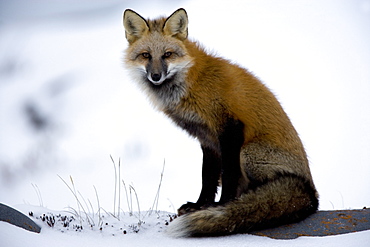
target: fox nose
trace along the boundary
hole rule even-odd
[[[151,76],[152,80],[157,82],[158,81],[161,79],[161,74],[156,73],[152,73]]]

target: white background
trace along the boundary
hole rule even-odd
[[[164,161],[165,165],[159,204],[160,209],[172,212],[184,202],[197,200],[201,187],[201,151],[198,143],[152,108],[144,96],[130,80],[122,65],[123,51],[127,46],[122,25],[122,11],[130,7],[145,17],[167,16],[180,7],[186,8],[189,18],[189,35],[200,42],[211,51],[247,68],[260,78],[277,96],[299,133],[307,150],[315,183],[320,194],[320,209],[362,208],[370,205],[370,65],[370,0],[280,1],[265,0],[255,1],[113,1],[18,1],[1,1],[0,9],[0,202],[12,205],[27,203],[59,210],[76,204],[73,196],[58,175],[69,183],[72,176],[76,189],[87,199],[96,202],[94,185],[98,192],[101,206],[108,211],[113,211],[114,187],[114,169],[110,154],[117,164],[121,159],[121,178],[136,189],[142,210],[151,207],[157,190]],[[26,113],[27,107],[35,110],[44,123],[41,129],[33,128]],[[127,210],[123,198],[121,208]],[[38,189],[43,200],[36,194]]]

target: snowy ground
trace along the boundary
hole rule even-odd
[[[291,246],[333,246],[337,247],[340,246],[351,247],[366,246],[370,239],[370,231],[361,232],[329,237],[302,237],[292,240],[278,240],[246,234],[241,234],[232,236],[207,238],[178,239],[167,236],[165,232],[166,228],[166,224],[169,220],[168,213],[162,212],[143,215],[139,216],[137,212],[132,216],[126,214],[121,216],[119,222],[115,217],[102,213],[100,225],[98,215],[89,219],[97,225],[89,228],[89,224],[86,220],[81,224],[78,217],[73,218],[71,214],[64,212],[51,211],[45,208],[37,207],[26,205],[22,205],[17,207],[26,214],[33,213],[33,220],[43,227],[40,234],[32,233],[4,222],[0,222],[0,228],[1,246],[33,246],[37,247],[46,246],[88,246],[90,247],[101,246],[175,246],[179,247],[186,246],[252,246],[272,246],[277,247],[282,246],[286,247]],[[55,222],[48,219],[41,220],[47,217],[55,217]],[[64,226],[65,222],[69,222],[68,226]],[[139,217],[142,222],[139,227]],[[84,226],[81,231],[80,225]],[[63,216],[67,216],[66,220]]]
[[[201,182],[201,152],[198,144],[161,115],[153,110],[144,96],[129,79],[122,66],[122,55],[126,45],[120,16],[125,8],[132,8],[144,16],[153,17],[170,14],[179,7],[186,8],[190,19],[189,34],[211,50],[248,68],[264,81],[278,97],[299,132],[308,152],[314,179],[321,197],[320,209],[360,208],[370,205],[370,182],[366,175],[370,173],[370,53],[370,0],[280,1],[265,0],[253,1],[203,1],[194,0],[182,1],[71,1],[34,1],[16,0],[0,2],[0,201],[8,205],[28,204],[42,206],[59,211],[67,207],[77,207],[73,194],[58,176],[69,182],[72,175],[76,190],[97,209],[95,186],[101,207],[111,213],[117,206],[114,202],[115,174],[112,156],[118,169],[118,160],[121,160],[120,179],[136,190],[143,212],[152,207],[156,196],[164,161],[165,167],[158,205],[159,209],[173,213],[183,202],[197,200]],[[131,245],[158,241],[162,244],[179,244],[178,240],[169,239],[151,229],[130,235],[110,237],[88,230],[80,234],[62,234],[54,229],[45,227],[41,235],[32,234],[0,222],[1,234],[7,233],[7,246],[21,246],[25,243],[38,243],[43,246],[56,238],[62,240],[54,245],[82,241],[89,245],[108,243],[114,246],[129,241]],[[351,241],[359,246],[370,238],[368,232],[335,237],[317,238],[302,238],[292,241],[280,241],[246,235],[204,240],[183,240],[180,244],[209,245],[245,243],[249,245],[315,245],[350,246]],[[125,202],[123,184],[121,183],[121,209],[127,212],[130,208]]]

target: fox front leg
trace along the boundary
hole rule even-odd
[[[178,215],[182,215],[188,213],[196,211],[209,206],[214,205],[215,201],[215,196],[217,192],[217,188],[219,184],[219,180],[221,172],[221,158],[219,154],[213,150],[202,145],[203,158],[202,177],[202,189],[199,198],[196,203],[189,202],[181,206],[178,210]]]
[[[244,126],[242,122],[230,118],[226,123],[222,132],[219,137],[220,150],[216,151],[207,147],[202,144],[203,158],[202,181],[202,189],[198,201],[194,203],[189,202],[183,205],[179,208],[178,213],[180,215],[206,208],[206,207],[224,204],[236,198],[239,184],[239,180],[241,176],[240,159],[240,151],[244,141],[244,136],[243,132]],[[215,197],[220,176],[222,177],[222,194],[219,202],[215,203]]]

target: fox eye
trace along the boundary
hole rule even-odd
[[[172,52],[165,52],[163,56],[165,58],[167,58],[171,56],[172,54]]]
[[[151,53],[145,52],[141,54],[144,58],[150,58],[151,57],[150,54]]]

